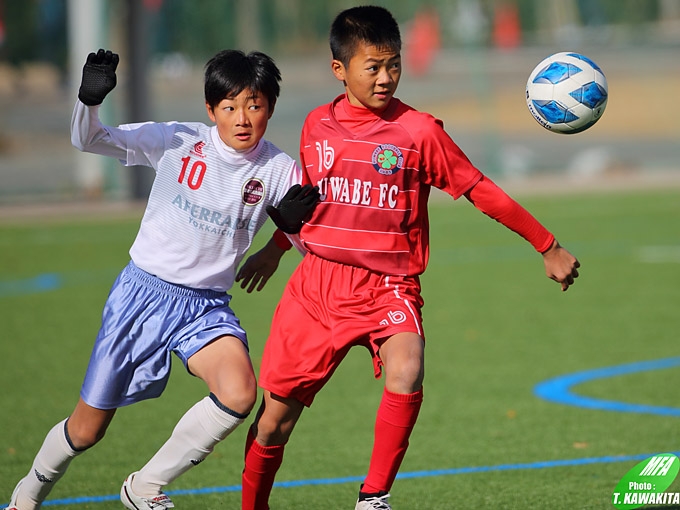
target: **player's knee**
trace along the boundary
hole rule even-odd
[[[81,425],[73,424],[69,421],[65,429],[67,441],[74,450],[80,451],[88,449],[98,443],[104,436],[106,432],[106,427],[94,427],[88,424]]]
[[[424,377],[424,342],[421,336],[414,333],[400,333],[388,339],[380,348],[380,355],[382,359],[385,371],[387,389],[396,393],[412,393],[419,390],[422,385]]]
[[[424,378],[424,366],[418,359],[404,359],[385,367],[386,377],[386,383],[388,390],[397,393],[412,393],[419,390],[422,386]]]
[[[254,375],[251,377],[246,376],[227,384],[222,384],[217,390],[212,392],[224,405],[240,414],[246,415],[250,413],[256,403],[257,395],[257,384]]]
[[[248,415],[252,410],[256,401],[256,390],[249,392],[243,391],[235,393],[230,397],[228,399],[229,404],[226,405],[238,413],[244,415]]]
[[[258,442],[264,446],[268,446],[279,445],[287,443],[294,426],[294,422],[280,420],[273,416],[269,415],[265,411],[258,419],[253,428]]]
[[[283,397],[265,390],[263,399],[255,420],[250,430],[256,438],[258,443],[263,446],[268,446],[283,445],[287,443],[290,436],[305,407],[303,403],[294,397]]]

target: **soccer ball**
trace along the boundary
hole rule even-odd
[[[581,132],[589,128],[597,122],[604,112],[608,97],[608,87],[606,79],[600,67],[584,55],[572,52],[561,52],[552,55],[540,62],[530,74],[526,87],[526,98],[528,109],[536,121],[545,128],[551,131],[564,134],[572,134]]]

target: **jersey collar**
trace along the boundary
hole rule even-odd
[[[256,158],[262,149],[264,142],[264,138],[260,139],[255,146],[245,151],[237,151],[223,141],[220,137],[216,126],[212,126],[211,131],[211,137],[219,155],[224,159],[230,162],[238,164],[243,164]]]

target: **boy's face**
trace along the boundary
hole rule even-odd
[[[206,106],[209,118],[216,124],[219,135],[223,142],[237,151],[243,151],[253,148],[264,135],[274,109],[270,109],[268,100],[260,93],[245,89],[235,97],[223,99],[214,109],[208,103]]]
[[[386,49],[381,49],[363,42],[358,45],[347,67],[341,61],[333,60],[331,65],[333,72],[337,79],[344,82],[346,92],[350,103],[356,106],[380,110],[385,108],[394,94],[398,85],[401,74],[401,53]]]

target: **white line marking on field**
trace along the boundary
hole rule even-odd
[[[648,246],[640,248],[638,252],[638,256],[641,262],[648,263],[680,263],[680,246],[676,245],[677,246]]]

